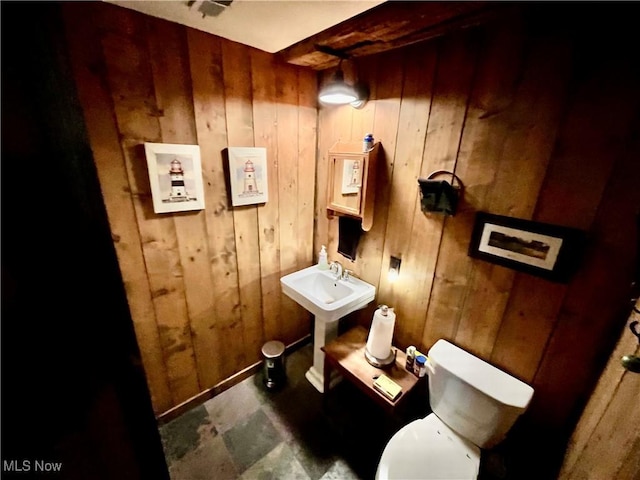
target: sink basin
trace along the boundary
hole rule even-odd
[[[326,270],[320,270],[318,266],[314,265],[302,270],[292,273],[281,278],[282,291],[288,296],[317,317],[327,322],[333,322],[356,310],[363,308],[375,298],[375,287],[359,279],[351,277],[347,280],[336,280],[334,272]]]
[[[326,388],[331,388],[339,378],[327,379],[324,375],[324,353],[322,349],[324,345],[337,337],[339,319],[352,312],[363,308],[374,299],[376,291],[375,287],[359,279],[351,277],[347,280],[337,280],[333,272],[326,270],[320,270],[316,264],[302,270],[292,273],[281,278],[282,292],[314,315],[313,358],[313,364],[306,373],[306,377],[319,392],[324,392]]]

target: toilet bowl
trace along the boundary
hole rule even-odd
[[[381,457],[376,475],[376,480],[389,479],[418,480],[437,479],[446,480],[473,480],[477,478],[480,462],[480,449],[471,442],[458,435],[445,424],[433,413],[424,418],[411,422],[398,431],[388,443]]]
[[[477,478],[479,472],[481,449],[492,447],[501,441],[520,415],[527,409],[534,391],[530,386],[464,350],[444,340],[439,340],[429,351],[427,363],[430,406],[433,413],[422,419],[416,420],[404,426],[390,440],[383,451],[376,473],[376,480],[408,480],[412,479],[431,480],[472,480]]]

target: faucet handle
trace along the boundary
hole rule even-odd
[[[332,272],[334,271],[334,267],[335,265],[335,269],[336,279],[341,279],[343,275],[343,268],[339,261],[332,261],[330,265],[330,271]]]
[[[353,273],[354,272],[348,269],[344,269],[343,271],[342,278],[344,280],[349,280],[350,277]]]

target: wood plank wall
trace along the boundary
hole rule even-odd
[[[375,304],[388,304],[396,309],[395,343],[403,348],[412,343],[425,352],[438,338],[446,338],[497,365],[536,388],[533,403],[522,422],[523,437],[535,435],[543,449],[555,444],[557,456],[624,323],[621,311],[626,305],[637,252],[636,216],[640,209],[640,154],[639,137],[640,73],[628,40],[613,32],[592,35],[588,28],[560,22],[555,24],[517,15],[485,26],[453,34],[434,41],[362,59],[352,69],[371,89],[371,99],[362,111],[348,107],[320,108],[315,245],[327,244],[330,260],[335,259],[378,288]],[[578,228],[588,232],[589,243],[579,271],[568,284],[555,283],[468,257],[467,253],[475,212],[481,211]],[[379,174],[373,229],[362,236],[355,263],[337,254],[338,219],[327,217],[325,191],[328,147],[337,140],[352,141],[360,139],[370,131],[385,151]],[[439,169],[454,171],[466,185],[463,201],[455,218],[421,213],[416,179]],[[391,254],[402,259],[400,278],[391,285],[386,276]],[[358,313],[355,321],[369,327],[374,305]]]
[[[161,414],[261,360],[260,348],[266,340],[279,339],[289,345],[310,333],[310,315],[280,293],[280,276],[312,264],[316,129],[316,72],[276,62],[274,56],[191,29],[99,2],[63,5],[71,60],[132,316],[156,414]],[[203,211],[166,214],[153,213],[143,142],[198,144],[201,150],[206,207]],[[261,205],[231,208],[222,151],[229,146],[262,146],[268,150],[269,202]]]
[[[640,345],[637,339],[628,329],[624,329],[617,345],[588,403],[572,436],[564,460],[559,479],[564,480],[598,480],[604,478],[615,480],[637,480],[640,475],[640,422],[640,375],[626,370],[621,366],[620,359],[625,355],[640,355]],[[640,314],[632,311],[628,321],[629,326],[633,321],[640,321]],[[636,301],[636,308],[640,308],[640,301]]]

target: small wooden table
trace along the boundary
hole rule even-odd
[[[406,354],[398,349],[395,363],[383,369],[375,367],[368,363],[364,354],[368,332],[364,327],[357,326],[329,343],[322,348],[325,354],[324,371],[324,387],[325,395],[328,390],[330,379],[331,369],[334,368],[386,411],[392,414],[400,407],[405,404],[408,395],[418,382],[419,378],[405,369],[406,359]],[[376,390],[373,386],[373,380],[383,373],[400,385],[402,389],[402,393],[395,401],[391,401]]]

